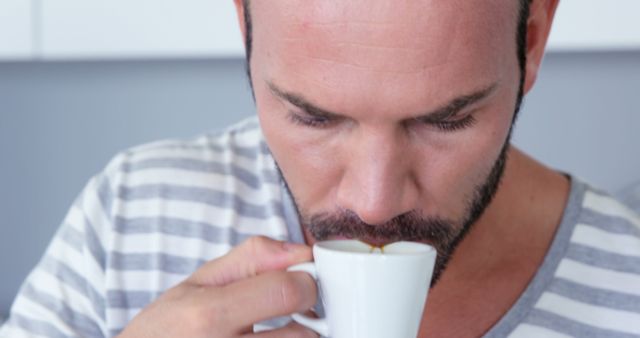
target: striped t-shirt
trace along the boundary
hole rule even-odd
[[[234,246],[251,236],[259,235],[301,243],[303,238],[295,208],[281,181],[256,119],[251,118],[220,133],[207,135],[189,141],[165,141],[134,148],[115,157],[103,172],[92,179],[73,205],[42,259],[24,283],[13,305],[8,321],[0,330],[0,337],[115,337],[139,311],[152,302],[164,291],[182,281],[205,262],[225,254]],[[519,299],[506,314],[485,336],[492,337],[640,337],[640,217],[608,195],[593,189],[574,178],[571,184],[570,198],[555,238],[539,270]],[[259,329],[281,325],[286,318],[261,324]]]

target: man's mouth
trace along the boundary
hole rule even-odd
[[[329,239],[334,240],[358,240],[369,245],[374,248],[381,248],[394,242],[396,242],[392,240],[379,238],[356,238],[345,236],[333,236]]]

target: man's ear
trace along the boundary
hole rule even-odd
[[[242,35],[243,41],[246,41],[246,33],[247,35],[246,29],[245,14],[244,1],[242,0],[233,0],[236,10],[237,19],[240,26],[240,28]]]
[[[534,85],[543,57],[547,41],[549,35],[556,10],[559,0],[533,0],[531,4],[529,18],[527,24],[527,32],[526,53],[527,57],[526,68],[526,75],[524,85],[524,92],[527,93]]]

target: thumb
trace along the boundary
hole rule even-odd
[[[224,256],[206,263],[187,280],[198,285],[215,286],[222,286],[269,271],[283,270],[292,265],[313,260],[311,247],[301,244],[294,244],[275,240],[262,236],[250,238]]]

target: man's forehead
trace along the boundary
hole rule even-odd
[[[326,108],[343,112],[391,109],[415,114],[435,107],[425,106],[428,102],[438,105],[455,96],[468,93],[496,82],[504,82],[501,67],[510,56],[515,64],[516,4],[511,10],[498,6],[499,2],[519,0],[406,0],[254,0],[251,7],[254,20],[255,69],[262,79],[273,80],[284,89],[304,93],[315,102],[332,102]],[[502,23],[499,14],[508,17],[508,23]]]
[[[352,64],[356,66],[385,69],[398,72],[411,72],[425,67],[425,60],[430,65],[438,65],[447,61],[450,54],[460,52],[451,49],[457,47],[472,48],[476,45],[491,45],[497,49],[500,44],[500,36],[511,31],[510,37],[515,37],[515,26],[518,0],[348,0],[259,0],[252,2],[252,10],[256,18],[256,35],[263,35],[266,28],[274,39],[269,42],[283,45],[289,51],[304,53],[315,58]],[[406,56],[405,62],[399,63],[389,68],[387,62],[399,53]],[[360,60],[367,63],[359,65]]]
[[[264,13],[271,23],[278,22],[306,28],[316,27],[325,28],[359,25],[378,26],[382,28],[393,27],[403,27],[407,30],[413,29],[425,31],[436,30],[442,27],[448,27],[448,22],[453,20],[474,21],[482,21],[495,24],[504,19],[514,19],[518,8],[519,0],[348,0],[255,0],[250,2],[253,10],[259,14]]]

